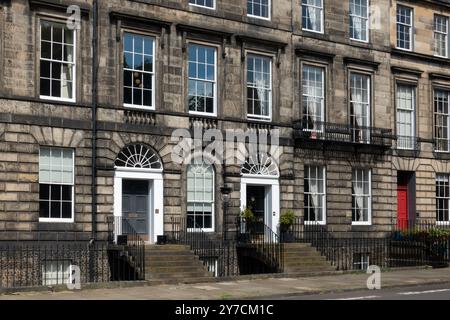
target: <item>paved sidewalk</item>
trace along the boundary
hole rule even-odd
[[[230,282],[222,282],[209,284],[177,285],[169,285],[126,288],[85,290],[74,292],[60,292],[56,293],[46,292],[35,293],[31,292],[5,295],[0,295],[0,300],[32,299],[37,300],[84,300],[88,299],[105,300],[199,300],[252,299],[299,295],[306,294],[317,294],[366,289],[366,283],[369,275],[363,274],[344,274],[340,275],[294,279],[286,278],[255,280],[245,280]],[[382,273],[382,288],[394,287],[450,283],[450,269],[424,269],[420,270],[405,270]]]

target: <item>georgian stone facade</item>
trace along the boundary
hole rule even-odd
[[[409,214],[432,220],[436,218],[436,173],[450,173],[446,155],[434,153],[432,86],[449,86],[448,59],[433,57],[431,46],[433,13],[450,16],[450,7],[436,1],[401,1],[415,9],[415,49],[411,52],[396,50],[396,1],[377,0],[378,20],[369,29],[369,42],[350,40],[349,1],[324,0],[323,34],[302,29],[301,0],[272,0],[270,20],[248,17],[245,0],[216,0],[215,10],[188,5],[188,0],[166,1],[98,1],[98,78],[96,150],[96,224],[92,224],[92,25],[93,1],[66,1],[2,0],[0,7],[0,238],[5,239],[35,239],[36,232],[59,231],[68,239],[90,239],[94,225],[98,239],[104,239],[108,230],[107,218],[115,213],[115,161],[122,149],[128,145],[143,144],[155,150],[163,165],[164,190],[153,190],[163,196],[163,206],[152,208],[152,215],[162,215],[165,229],[170,228],[171,217],[185,216],[187,211],[186,167],[172,162],[171,153],[177,142],[170,139],[174,130],[200,124],[205,128],[255,130],[280,129],[279,202],[274,218],[291,208],[301,218],[305,212],[305,165],[326,167],[326,223],[338,231],[356,230],[365,232],[390,231],[397,220],[397,171],[415,172],[415,191],[411,192]],[[392,148],[383,153],[313,150],[299,146],[294,138],[293,121],[302,119],[302,68],[304,64],[317,66],[324,69],[325,122],[347,125],[351,120],[350,74],[361,73],[370,76],[370,126],[396,131],[396,84],[399,79],[417,85],[416,121],[416,137],[420,138],[420,153],[399,152]],[[81,6],[81,29],[76,32],[75,102],[50,101],[40,98],[40,38],[39,27],[41,18],[65,22],[67,6],[74,4]],[[75,151],[74,223],[44,223],[39,221],[39,147],[68,147]],[[155,110],[138,110],[123,107],[123,43],[124,31],[147,35],[155,38]],[[188,73],[187,44],[192,42],[205,44],[217,49],[217,116],[211,117],[190,114],[188,106]],[[249,51],[272,58],[272,121],[247,120],[246,56]],[[214,171],[214,231],[232,230],[242,207],[242,179],[240,166],[228,166],[225,173],[217,164]],[[352,226],[352,172],[354,168],[371,169],[371,193],[370,218],[367,225]],[[232,190],[225,220],[220,189],[225,182]]]

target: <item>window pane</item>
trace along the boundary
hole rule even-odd
[[[411,36],[412,34],[412,9],[405,7],[401,6],[397,6],[397,47],[404,49],[411,50],[412,46]]]
[[[272,91],[271,74],[271,59],[267,57],[253,55],[249,55],[247,59],[247,90],[248,94],[247,98],[248,104],[248,114],[250,117],[263,118],[269,118],[271,110]]]
[[[50,205],[51,207],[50,218],[59,219],[61,218],[61,202],[54,202],[52,201]]]
[[[305,166],[304,181],[304,198],[305,200],[304,204],[305,210],[305,221],[310,222],[325,222],[325,218],[324,211],[325,205],[326,183],[324,177],[325,168],[318,166]]]
[[[269,18],[270,7],[269,6],[269,0],[248,0],[247,5],[247,11],[248,15],[251,15],[264,18]]]
[[[188,61],[189,88],[188,95],[189,109],[190,111],[211,113],[215,113],[215,76],[216,68],[215,61],[216,49],[195,44],[189,44],[188,53]]]
[[[73,99],[74,67],[74,31],[67,29],[65,25],[46,21],[41,21],[41,40],[40,82],[41,85],[40,94],[44,96],[59,98]],[[63,61],[71,63],[69,64],[63,64]]]
[[[42,184],[40,184],[40,200],[49,200],[50,198],[50,185]]]
[[[324,120],[324,72],[323,68],[308,65],[304,65],[302,72],[302,89],[303,119],[307,129],[313,131],[321,131],[322,127],[321,122],[325,121]]]
[[[449,212],[450,190],[450,186],[449,181],[450,179],[448,174],[437,174],[436,179],[436,217],[437,221],[442,222],[450,222]]]
[[[72,188],[74,187],[65,185],[63,186],[62,187],[62,195],[61,199],[64,201],[71,201],[72,199]]]
[[[138,106],[153,107],[153,87],[154,67],[153,63],[154,49],[154,39],[155,38],[128,33],[124,33],[124,63],[123,68],[128,70],[124,70],[124,103]]]
[[[62,218],[65,219],[71,219],[72,217],[72,203],[70,202],[63,202],[62,205]]]
[[[369,214],[370,214],[371,199],[370,180],[370,170],[364,169],[353,169],[352,196],[352,216],[353,222],[370,222]]]
[[[214,190],[213,171],[212,167],[205,164],[192,164],[187,167],[187,197],[188,219],[193,227],[194,221],[198,227],[209,229],[213,228],[212,220],[214,197]]]
[[[50,216],[50,210],[49,212],[50,205],[49,207],[50,202],[48,201],[41,201],[40,200],[39,205],[40,218],[49,218]]]
[[[308,30],[318,32],[322,32],[323,6],[322,0],[302,0],[302,28]]]

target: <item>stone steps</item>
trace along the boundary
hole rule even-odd
[[[192,272],[181,272],[177,270],[176,272],[172,271],[173,272],[152,272],[146,273],[146,279],[152,280],[153,279],[172,279],[181,280],[185,278],[199,278],[208,277],[210,276],[208,272],[206,271],[200,272],[202,271]]]
[[[214,277],[207,269],[197,256],[192,252],[188,246],[166,245],[162,246],[146,246],[145,251],[145,261],[146,265],[145,276],[146,280],[156,283],[166,284],[173,283],[188,283],[185,281],[190,281],[190,283],[214,281]]]
[[[291,276],[310,276],[337,272],[336,269],[327,261],[325,257],[321,256],[319,252],[309,244],[286,244],[284,250],[283,256],[284,260],[284,272]]]

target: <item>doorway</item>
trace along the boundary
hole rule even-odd
[[[398,205],[397,212],[397,227],[401,230],[405,230],[414,226],[415,222],[416,212],[416,201],[415,196],[416,190],[415,173],[411,172],[399,171],[397,175],[397,201]]]
[[[278,180],[272,179],[242,178],[241,183],[241,209],[251,208],[257,219],[261,224],[262,229],[266,225],[273,231],[277,233],[280,215],[280,193]]]
[[[264,225],[267,225],[268,220],[267,213],[268,209],[267,202],[268,201],[267,197],[266,186],[255,186],[247,185],[247,207],[252,210],[255,216],[256,227],[258,232],[264,232]]]
[[[164,214],[163,210],[164,206],[163,191],[164,189],[162,173],[145,172],[144,170],[116,169],[114,181],[114,216],[119,219],[126,219],[131,228],[146,242],[152,244],[157,242],[157,237],[164,234]],[[120,235],[125,235],[127,231],[123,224],[114,227],[115,239]]]
[[[123,180],[122,185],[122,212],[123,218],[127,220],[131,228],[146,241],[149,241],[150,220],[151,194],[150,181],[142,180]],[[130,230],[124,230],[125,235]]]

